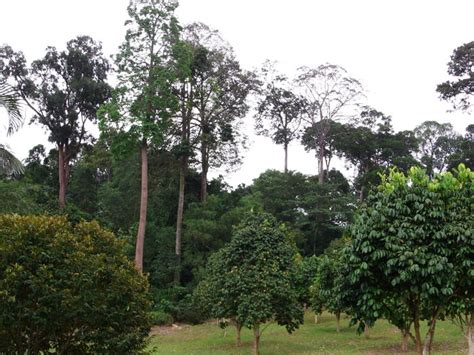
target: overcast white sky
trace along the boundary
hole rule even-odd
[[[281,69],[289,73],[300,65],[315,66],[327,62],[344,66],[349,74],[362,82],[367,90],[367,103],[392,117],[396,130],[411,129],[425,120],[449,121],[461,133],[472,120],[472,116],[459,113],[447,113],[448,104],[439,101],[435,88],[437,84],[447,79],[446,66],[453,49],[474,39],[474,0],[391,0],[208,0],[181,0],[177,15],[182,24],[199,20],[220,31],[225,39],[233,46],[242,66],[249,69],[257,68],[266,58],[279,61]],[[17,50],[22,50],[30,61],[41,57],[46,46],[51,45],[62,48],[69,39],[81,34],[87,34],[102,42],[107,56],[115,53],[123,38],[128,0],[2,0],[0,10],[0,44],[8,44]],[[228,176],[226,180],[235,185],[241,182],[248,183],[266,169],[283,169],[283,151],[266,138],[252,136],[250,150],[245,155],[244,163],[240,170]],[[19,157],[25,158],[30,148],[47,140],[41,128],[26,125],[11,138],[5,139],[2,129],[0,135],[1,142],[6,141]],[[291,169],[310,174],[316,174],[316,160],[296,144],[290,147],[289,165]],[[249,117],[247,128],[252,133],[252,122]],[[0,113],[4,123],[4,113]]]

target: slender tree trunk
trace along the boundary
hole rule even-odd
[[[137,269],[141,272],[143,271],[143,260],[144,240],[146,227],[147,215],[148,189],[148,151],[146,142],[142,142],[142,145],[140,150],[141,160],[141,185],[140,206],[140,210],[139,223],[136,241],[135,261],[135,265]]]
[[[65,207],[66,203],[66,188],[67,178],[66,176],[67,172],[66,167],[67,161],[65,151],[65,146],[58,146],[58,164],[59,186],[59,206],[62,211]]]
[[[335,314],[336,318],[336,329],[339,334],[340,330],[340,312],[336,312]]]
[[[422,345],[420,329],[419,318],[417,315],[414,321],[415,339],[415,345],[416,351],[418,354],[422,354]]]
[[[437,318],[437,311],[436,314],[433,318],[425,338],[425,342],[423,348],[423,355],[426,355],[431,354],[432,350],[432,346],[433,342],[435,329]]]
[[[236,328],[236,346],[239,347],[241,346],[241,333],[242,325],[236,322],[235,324]]]
[[[180,166],[179,187],[178,208],[177,213],[176,236],[175,252],[176,260],[176,266],[174,278],[174,282],[178,285],[180,284],[181,268],[181,260],[182,238],[182,230],[184,209],[185,189],[185,182],[187,163],[187,156],[180,157]]]
[[[409,331],[410,330],[401,330],[402,336],[402,352],[407,352],[408,350]]]
[[[207,176],[209,168],[209,165],[207,149],[207,144],[204,142],[202,142],[201,149],[201,154],[202,160],[201,165],[202,169],[201,174],[200,198],[201,202],[205,202],[207,198]]]
[[[284,172],[285,174],[288,173],[288,143],[285,143],[284,146]]]
[[[317,324],[318,324],[319,320],[319,318],[317,314],[315,314],[314,317],[314,323]]]
[[[260,336],[261,336],[259,324],[255,324],[257,325],[254,325],[254,340],[253,355],[259,355],[259,348]]]
[[[318,180],[320,184],[323,184],[324,182],[324,153],[320,151],[318,154]]]
[[[468,347],[468,354],[470,355],[474,355],[474,312],[471,312],[469,321],[467,325],[467,329]]]
[[[369,327],[367,323],[365,323],[364,332],[365,339],[369,339],[370,335],[369,331]]]

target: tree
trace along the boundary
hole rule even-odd
[[[454,50],[449,63],[448,64],[448,72],[451,76],[458,77],[457,81],[447,81],[437,86],[437,91],[440,95],[441,99],[451,102],[454,109],[469,110],[471,104],[470,99],[474,92],[474,41],[462,45]]]
[[[325,167],[325,146],[331,122],[344,120],[352,117],[353,113],[351,109],[358,104],[358,100],[362,95],[362,86],[357,80],[348,76],[346,70],[340,66],[329,64],[323,64],[314,69],[305,67],[298,68],[300,73],[296,81],[303,93],[307,101],[306,112],[307,127],[314,127],[315,131],[313,137],[315,153],[318,161],[318,172],[320,184],[324,182],[324,172],[330,170],[327,163]]]
[[[102,110],[102,130],[116,132],[114,141],[116,152],[123,153],[131,151],[135,147],[139,147],[141,162],[141,188],[139,224],[137,235],[135,258],[136,268],[143,270],[143,249],[147,218],[148,198],[148,152],[150,144],[163,148],[167,142],[171,118],[177,110],[177,100],[172,91],[172,85],[176,79],[175,59],[173,55],[173,51],[178,41],[179,26],[173,14],[177,6],[177,2],[165,0],[148,0],[140,2],[131,1],[128,7],[128,14],[130,18],[126,23],[127,31],[124,42],[115,58],[118,69],[119,86],[116,90],[114,97]]]
[[[23,118],[20,112],[20,97],[7,82],[0,78],[0,108],[5,109],[8,116],[8,122],[7,135],[11,134],[17,130],[23,121]],[[23,167],[20,161],[9,151],[5,145],[0,144],[0,172],[16,175],[23,172]]]
[[[80,151],[82,143],[88,138],[85,125],[87,121],[95,121],[98,108],[109,96],[110,88],[106,82],[109,65],[108,61],[103,57],[101,45],[88,36],[80,36],[67,42],[66,50],[60,52],[54,47],[47,47],[45,57],[35,61],[28,68],[24,56],[21,52],[16,52],[9,46],[0,47],[0,71],[5,78],[10,78],[14,83],[13,87],[27,105],[34,112],[33,120],[46,127],[50,131],[49,140],[57,145],[58,153],[59,193],[59,205],[61,209],[65,209],[67,187],[69,178],[70,162]]]
[[[64,217],[1,215],[0,220],[0,345],[0,353],[35,354],[46,353],[54,349],[58,354],[75,353],[135,353],[143,348],[146,343],[150,326],[148,315],[150,304],[147,293],[148,287],[146,278],[139,275],[124,253],[124,245],[111,233],[100,228],[96,222],[82,222],[73,227]]]
[[[351,309],[355,321],[371,325],[378,317],[384,317],[401,329],[404,337],[408,335],[414,339],[418,354],[431,352],[436,322],[454,302],[469,304],[472,294],[472,273],[465,268],[472,268],[472,243],[473,223],[472,202],[472,185],[474,174],[461,164],[456,172],[439,174],[432,179],[420,168],[411,168],[407,176],[393,170],[388,176],[384,176],[377,192],[370,194],[365,205],[358,212],[350,233],[353,241],[347,250],[344,262],[348,268],[346,273],[348,282],[345,299],[354,305]],[[421,337],[420,322],[427,320],[428,328],[424,344]],[[415,333],[411,335],[411,324]]]
[[[247,97],[256,85],[253,73],[242,69],[230,45],[224,41],[218,31],[210,29],[207,25],[200,23],[194,23],[185,27],[183,33],[183,38],[191,47],[193,52],[192,71],[192,82],[194,121],[193,125],[197,131],[196,139],[199,155],[198,161],[201,167],[201,201],[205,201],[207,196],[208,174],[210,168],[218,168],[222,166],[233,168],[240,163],[240,151],[245,145],[246,138],[241,129],[243,119],[248,111]]]
[[[271,138],[276,145],[283,145],[285,155],[284,164],[284,172],[288,173],[288,147],[291,142],[299,138],[300,128],[303,114],[306,108],[306,102],[304,98],[294,93],[294,91],[287,77],[281,74],[276,73],[273,63],[267,62],[263,66],[264,83],[263,87],[260,91],[260,97],[257,106],[257,111],[255,117],[255,127],[257,134],[266,136]]]
[[[435,121],[426,121],[415,128],[414,133],[419,142],[418,154],[420,161],[427,170],[428,175],[432,176],[437,172],[441,172],[446,169],[450,156],[456,151],[456,146],[457,136],[450,123],[444,123],[442,124]]]
[[[204,279],[205,287],[211,291],[212,297],[206,297],[211,314],[219,317],[224,316],[235,320],[237,324],[253,329],[254,333],[254,354],[259,354],[259,343],[262,332],[261,326],[268,321],[275,321],[280,325],[285,326],[288,332],[295,330],[303,321],[303,310],[298,301],[297,291],[294,282],[296,267],[295,261],[296,251],[291,245],[284,230],[271,215],[262,213],[249,215],[236,230],[230,243],[211,258],[208,277]]]

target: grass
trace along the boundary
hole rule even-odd
[[[313,313],[307,312],[305,316],[305,324],[292,334],[288,334],[284,328],[273,324],[267,327],[262,336],[260,346],[261,354],[363,354],[367,355],[384,354],[401,354],[401,336],[399,331],[385,321],[378,321],[370,331],[370,339],[365,339],[363,335],[357,335],[354,328],[348,326],[348,319],[341,319],[341,332],[337,334],[335,318],[332,314],[323,314],[318,324],[314,323]],[[182,325],[178,328],[174,327],[161,327],[155,328],[148,350],[153,354],[184,354],[188,355],[201,354],[251,354],[252,348],[252,334],[250,330],[246,329],[242,331],[242,347],[235,347],[235,328],[230,327],[223,331],[214,322],[196,326]],[[448,321],[439,321],[437,325],[434,341],[434,354],[467,354],[467,343],[458,327]],[[409,351],[414,352],[412,343]]]

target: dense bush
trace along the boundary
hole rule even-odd
[[[162,311],[153,311],[149,314],[151,315],[153,325],[163,326],[164,325],[170,325],[173,323],[173,319],[172,315]]]
[[[54,349],[59,353],[127,353],[139,351],[145,344],[150,325],[149,314],[148,284],[145,278],[139,274],[123,253],[123,244],[111,233],[100,228],[96,222],[83,222],[73,226],[63,217],[0,215],[0,353],[36,354]]]

